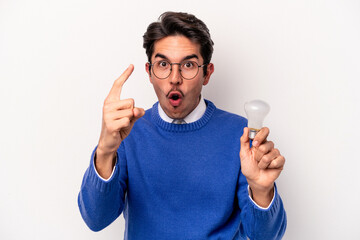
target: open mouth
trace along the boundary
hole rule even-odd
[[[170,104],[174,107],[176,107],[180,105],[182,100],[182,96],[180,92],[174,91],[172,93],[171,91],[168,97],[170,102]]]
[[[181,97],[177,94],[173,94],[171,97],[171,99],[175,101],[179,99]]]

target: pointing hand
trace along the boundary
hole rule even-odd
[[[99,142],[97,152],[101,151],[105,155],[114,154],[120,145],[123,140],[128,136],[135,122],[145,114],[144,108],[136,108],[134,105],[134,99],[129,99],[121,100],[120,97],[123,85],[129,77],[133,71],[134,67],[133,65],[130,65],[123,73],[118,79],[116,79],[109,93],[104,102],[103,109],[102,128]]]

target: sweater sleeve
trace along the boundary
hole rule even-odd
[[[125,195],[127,188],[127,167],[123,144],[122,143],[117,151],[116,167],[113,175],[106,181],[102,180],[95,171],[94,163],[93,159],[96,151],[96,147],[94,150],[91,157],[90,165],[87,169],[84,175],[80,191],[78,197],[78,204],[81,215],[83,219],[89,228],[94,231],[99,231],[103,229],[113,222],[123,211],[125,204]]]
[[[276,240],[281,239],[285,232],[287,224],[287,219],[283,204],[281,199],[277,191],[276,184],[275,187],[275,195],[273,200],[269,207],[265,209],[259,207],[251,201],[250,197],[248,193],[248,184],[246,179],[244,175],[240,172],[237,194],[239,206],[241,211],[241,218],[243,225],[245,233],[251,240]]]

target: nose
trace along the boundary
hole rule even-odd
[[[170,83],[176,85],[180,85],[182,82],[183,81],[180,73],[180,65],[178,64],[173,64],[171,69],[172,69],[171,73],[169,77],[169,79]]]

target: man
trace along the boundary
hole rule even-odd
[[[192,14],[165,12],[158,22],[150,24],[144,36],[144,44],[148,58],[146,69],[159,101],[148,111],[135,107],[132,99],[120,100],[123,85],[133,71],[132,65],[115,81],[103,107],[103,122],[99,143],[92,155],[90,165],[85,174],[78,200],[80,211],[84,220],[92,230],[98,231],[106,227],[123,212],[126,222],[125,239],[247,239],[280,239],[285,232],[286,224],[286,216],[281,199],[277,192],[274,182],[282,171],[285,160],[274,146],[273,142],[266,140],[270,130],[264,127],[255,137],[251,147],[248,135],[247,120],[242,117],[220,110],[210,100],[204,100],[201,94],[202,87],[208,83],[215,66],[210,62],[213,49],[213,43],[206,25]]]

